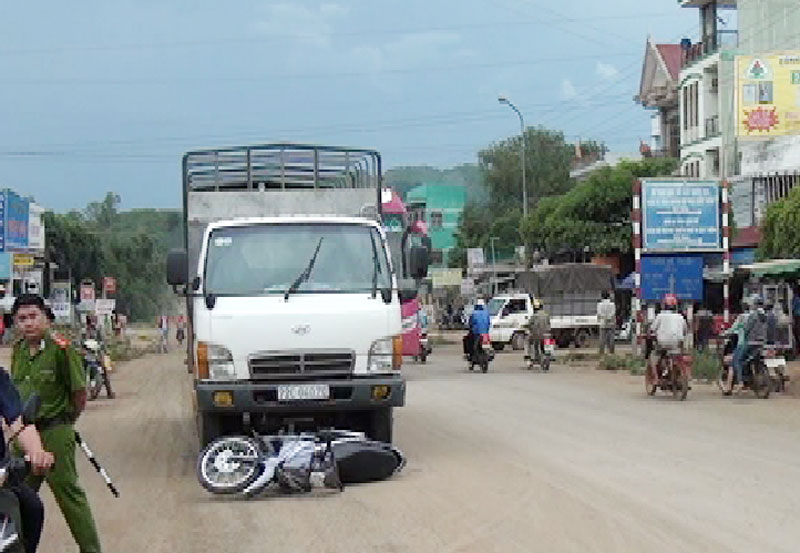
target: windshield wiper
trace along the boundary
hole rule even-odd
[[[309,278],[314,265],[322,243],[325,237],[320,237],[319,241],[313,254],[307,266],[286,291],[284,295],[285,301],[288,301],[290,294],[296,292],[300,285]]]

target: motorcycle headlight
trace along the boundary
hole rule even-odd
[[[372,372],[388,372],[394,370],[400,370],[402,363],[402,335],[389,337],[380,339],[373,342],[370,348],[368,359],[368,370]]]
[[[233,380],[235,377],[235,369],[232,356],[230,350],[222,346],[204,343],[198,343],[198,356],[199,374],[213,380]]]

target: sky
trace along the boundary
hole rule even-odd
[[[679,7],[676,0],[559,0],[239,0],[232,2],[197,0],[74,1],[4,2],[0,5],[0,185],[31,196],[47,208],[59,211],[82,207],[114,190],[122,197],[122,209],[181,206],[181,156],[186,150],[285,141],[372,148],[381,151],[385,166],[430,165],[444,168],[475,161],[478,150],[519,132],[519,120],[509,108],[498,103],[497,95],[505,95],[522,111],[527,126],[539,125],[562,131],[568,140],[603,140],[613,152],[634,152],[650,133],[649,113],[634,102],[648,34],[658,43],[698,36],[698,11]]]

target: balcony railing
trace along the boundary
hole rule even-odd
[[[687,44],[684,48],[682,58],[682,67],[685,67],[706,56],[714,53],[720,50],[738,48],[738,30],[718,30],[716,33],[704,38],[704,40],[695,44]]]

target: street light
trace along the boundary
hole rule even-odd
[[[497,98],[500,104],[508,105],[511,109],[515,111],[519,118],[522,138],[522,150],[521,154],[522,166],[522,186],[523,208],[523,216],[527,218],[527,198],[526,175],[526,165],[525,161],[526,153],[526,143],[524,119],[522,113],[509,99],[502,95]]]

